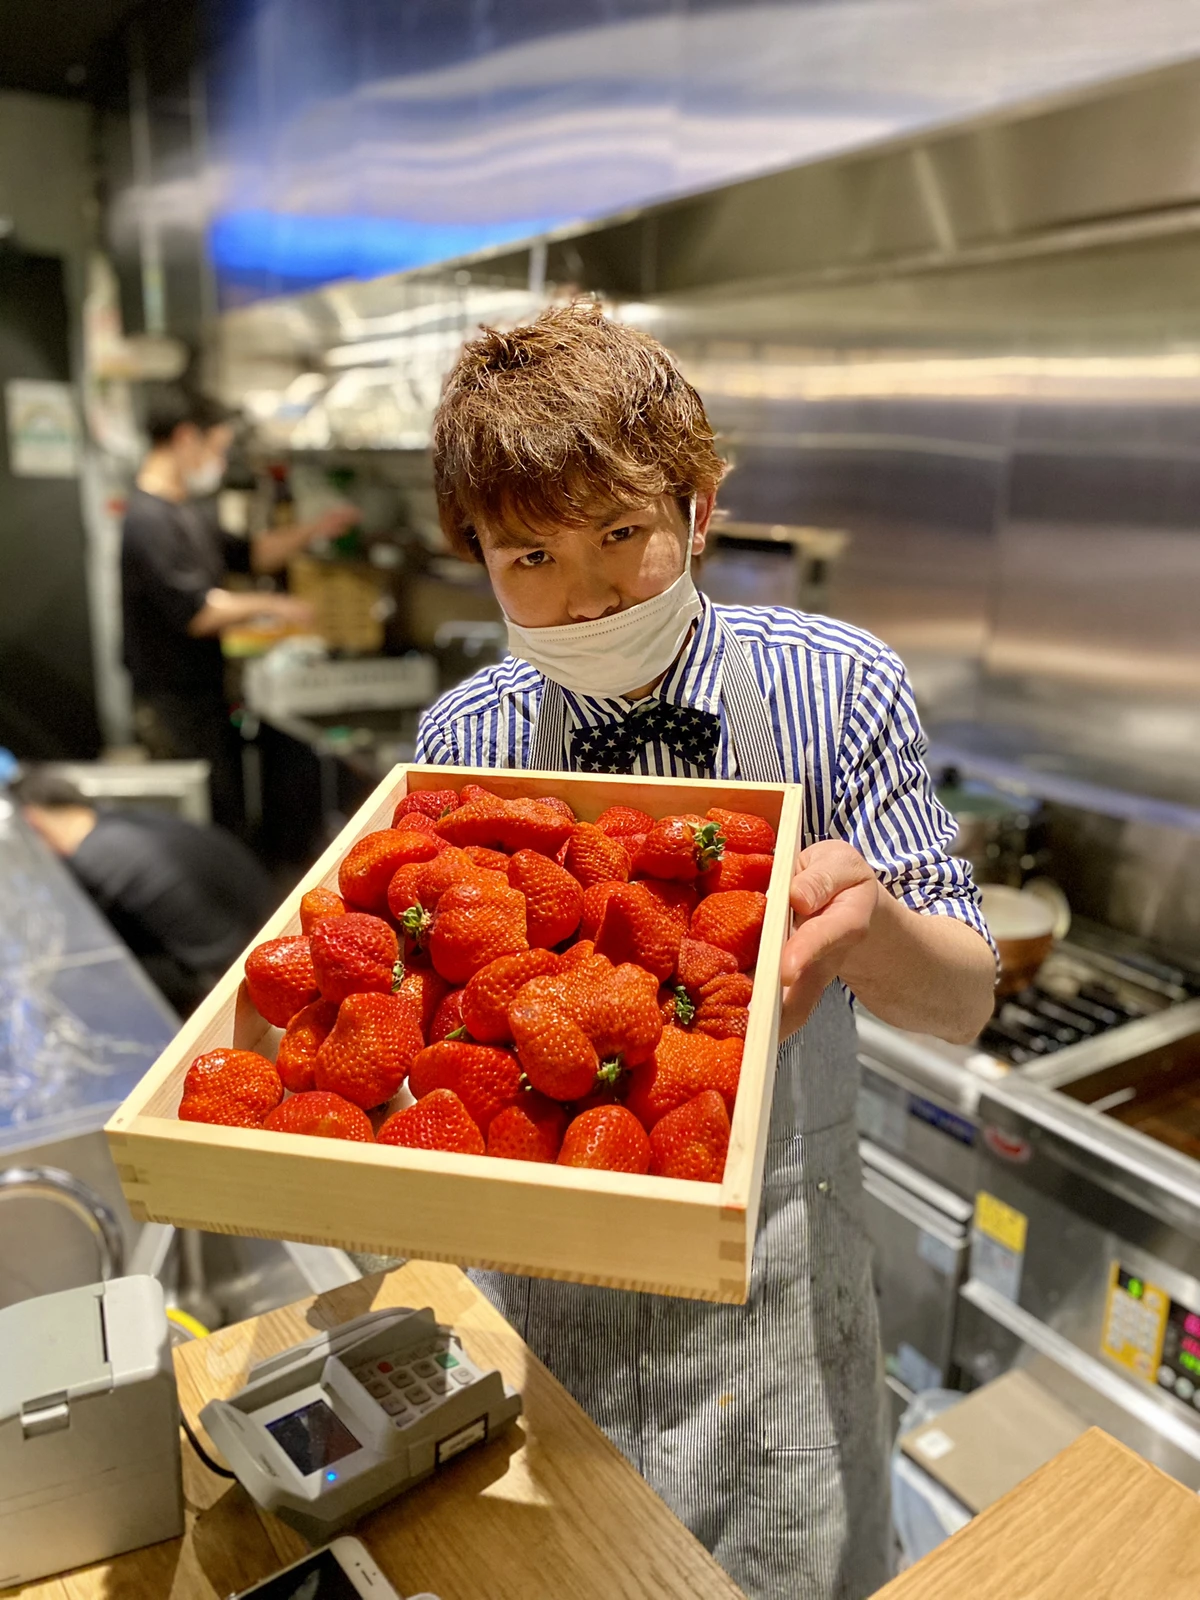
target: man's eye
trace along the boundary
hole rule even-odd
[[[538,549],[527,552],[519,557],[514,564],[519,567],[528,568],[536,568],[549,563],[550,557],[545,550]]]
[[[617,542],[624,542],[636,535],[641,530],[632,526],[628,526],[610,531],[607,537],[610,541]]]

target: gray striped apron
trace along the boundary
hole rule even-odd
[[[859,1600],[887,1581],[889,1535],[882,1369],[858,1160],[855,1115],[858,1076],[854,1025],[846,991],[834,983],[803,1029],[780,1047],[749,1299],[745,1306],[730,1306],[482,1272],[472,1276],[541,1359],[743,1590],[755,1600]],[[732,631],[723,628],[722,699],[740,776],[749,781],[783,782],[778,753],[743,647]],[[528,765],[545,771],[568,767],[564,699],[556,683],[546,680]]]

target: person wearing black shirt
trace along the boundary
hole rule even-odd
[[[161,810],[94,807],[69,781],[53,773],[33,769],[13,784],[12,793],[30,824],[57,855],[61,857],[170,1003],[184,1016],[193,1009],[256,934],[278,902],[279,894],[248,848],[217,826],[200,826]]]
[[[209,398],[167,386],[151,393],[147,418],[150,447],[128,500],[123,529],[121,560],[125,663],[131,676],[137,732],[155,757],[208,760],[214,819],[235,832],[243,828],[239,749],[225,702],[221,631],[259,616],[305,625],[313,614],[306,604],[276,592],[235,592],[223,586],[227,571],[239,569],[261,574],[280,571],[291,557],[318,539],[337,537],[359,518],[353,506],[335,507],[311,522],[264,531],[247,542],[221,533],[210,499],[220,487],[233,434],[229,412]]]

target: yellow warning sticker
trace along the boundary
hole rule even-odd
[[[1027,1235],[1027,1217],[998,1198],[984,1191],[979,1191],[976,1198],[974,1225],[978,1232],[1017,1255],[1023,1254]]]
[[[1155,1382],[1161,1359],[1165,1329],[1170,1307],[1170,1297],[1166,1292],[1123,1267],[1118,1260],[1111,1264],[1109,1291],[1102,1340],[1102,1352],[1129,1371],[1148,1382]]]

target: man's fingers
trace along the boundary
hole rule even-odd
[[[784,947],[781,970],[784,985],[793,985],[806,969],[821,963],[834,962],[861,940],[867,931],[860,909],[847,897],[845,901],[836,898],[820,914],[805,922],[789,939]]]
[[[834,974],[823,965],[807,969],[799,980],[785,990],[781,1014],[780,1033],[780,1043],[804,1026]]]
[[[802,867],[791,880],[790,899],[793,910],[800,916],[811,916],[828,904],[838,891],[839,885],[832,874],[825,868],[820,866]]]

